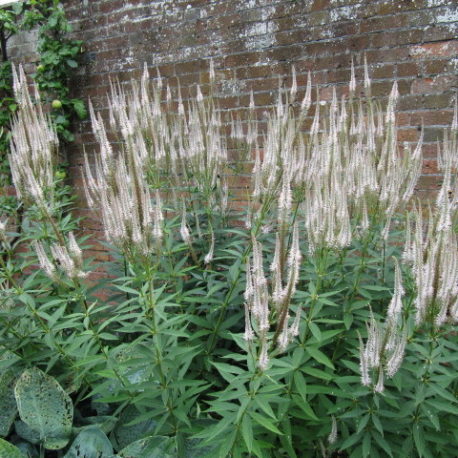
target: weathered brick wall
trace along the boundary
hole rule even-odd
[[[309,0],[153,0],[64,0],[63,4],[74,27],[75,35],[86,43],[85,64],[74,78],[75,96],[91,99],[98,110],[105,109],[109,78],[118,77],[122,82],[140,76],[144,62],[151,68],[157,68],[174,88],[179,77],[184,96],[192,96],[196,83],[207,85],[209,60],[213,58],[217,72],[218,90],[221,106],[230,110],[242,110],[248,106],[249,94],[252,89],[262,119],[262,109],[274,103],[279,76],[288,84],[292,63],[298,74],[299,91],[305,87],[307,71],[312,70],[315,85],[320,85],[322,97],[330,97],[332,84],[342,89],[349,79],[351,55],[355,62],[357,79],[362,79],[364,53],[367,57],[373,82],[372,92],[377,97],[386,98],[394,80],[398,80],[400,95],[399,112],[400,140],[413,142],[417,140],[421,123],[425,125],[425,156],[424,173],[419,186],[418,194],[427,194],[437,188],[438,180],[435,157],[435,142],[441,135],[443,126],[451,123],[453,102],[458,82],[458,8],[456,0]],[[82,162],[82,143],[90,151],[94,147],[88,121],[77,124],[77,143],[69,149],[69,159],[76,185],[80,186],[79,167]],[[99,223],[82,205],[81,212],[90,218],[86,222],[88,231],[99,231]]]

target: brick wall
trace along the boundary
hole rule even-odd
[[[73,24],[75,37],[85,41],[84,65],[74,79],[74,95],[84,98],[90,97],[98,111],[106,108],[106,95],[110,77],[118,77],[122,82],[140,76],[144,62],[151,68],[157,68],[174,88],[179,77],[185,96],[192,95],[196,83],[207,85],[209,58],[214,60],[218,83],[217,93],[221,106],[229,110],[242,111],[249,104],[249,93],[253,89],[256,104],[262,108],[274,103],[279,76],[288,84],[292,63],[298,74],[299,91],[305,86],[307,71],[312,70],[315,85],[320,85],[322,97],[330,97],[332,84],[342,89],[349,79],[351,55],[355,62],[357,79],[362,79],[364,53],[367,57],[373,82],[373,94],[381,99],[388,96],[393,80],[398,80],[400,94],[399,113],[400,137],[401,141],[416,142],[421,124],[425,124],[424,172],[419,185],[418,194],[428,194],[436,189],[440,178],[437,173],[435,155],[435,141],[441,137],[442,127],[451,123],[453,102],[458,82],[458,8],[456,0],[236,0],[62,0],[69,18]],[[82,143],[89,152],[94,147],[88,121],[75,126],[78,141],[67,150],[75,185],[80,186],[79,167],[82,161]],[[89,217],[85,226],[89,232],[99,230],[99,221],[86,210],[81,201],[81,213]]]

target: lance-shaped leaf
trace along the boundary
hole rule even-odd
[[[25,370],[17,382],[15,388],[15,396],[20,417],[32,430],[38,433],[45,448],[57,450],[63,448],[67,444],[70,437],[73,419],[73,407],[71,399],[55,379],[45,374],[40,370],[35,368]]]

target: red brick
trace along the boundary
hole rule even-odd
[[[458,56],[458,40],[447,40],[449,41],[434,43],[429,43],[421,45],[412,46],[410,49],[410,54],[413,58],[418,59],[423,59],[445,57],[453,58]]]

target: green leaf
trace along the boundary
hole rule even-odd
[[[319,418],[318,418],[308,402],[296,395],[293,395],[293,399],[298,407],[310,418],[313,420],[319,421]]]
[[[330,374],[319,369],[318,369],[311,367],[304,367],[300,369],[302,370],[301,371],[309,375],[328,381],[332,380],[333,376]]]
[[[372,431],[372,436],[379,445],[383,451],[384,450],[390,457],[393,457],[392,450],[390,444],[378,433],[374,431]]]
[[[293,378],[296,389],[300,395],[301,395],[304,400],[306,399],[307,387],[306,381],[304,377],[301,372],[297,371],[295,371]]]
[[[76,68],[78,67],[78,63],[72,59],[67,59],[66,62],[67,65],[72,68]]]
[[[435,399],[428,399],[424,402],[435,407],[440,412],[446,412],[450,413],[454,415],[458,415],[458,407],[454,406],[449,403],[442,402]]]
[[[20,420],[16,420],[18,421],[15,421],[15,431],[17,435],[28,442],[32,444],[38,444],[40,441],[40,437],[39,433],[31,429],[27,424]]]
[[[269,404],[268,399],[270,399],[270,396],[265,396],[258,394],[254,399],[255,402],[264,412],[275,420],[276,420],[275,414]]]
[[[226,458],[229,456],[230,452],[232,449],[235,441],[237,437],[237,430],[233,429],[230,433],[231,434],[227,435],[222,444],[218,452],[218,458]]]
[[[423,431],[419,426],[418,423],[414,424],[412,429],[415,446],[420,457],[424,456],[425,450],[425,445]]]
[[[173,439],[165,436],[151,436],[136,441],[130,444],[119,452],[118,455],[121,458],[176,458],[176,447]]]
[[[0,438],[0,458],[25,458],[25,457],[22,453],[17,447],[10,443]]]
[[[315,323],[311,322],[309,324],[309,328],[313,335],[317,341],[321,341],[322,339],[322,337],[321,332],[319,328]]]
[[[225,363],[219,363],[211,362],[212,365],[217,368],[220,373],[226,373],[235,374],[239,375],[244,373],[244,371],[242,368]]]
[[[361,434],[352,434],[343,442],[339,448],[339,450],[345,450],[348,448],[349,448],[356,443],[360,441],[361,437]]]
[[[383,436],[384,433],[383,428],[383,427],[379,419],[376,415],[372,414],[372,422],[377,430],[378,430],[381,435]]]
[[[315,347],[310,346],[306,348],[306,352],[310,354],[314,360],[315,359],[318,362],[334,370],[334,366],[330,359],[322,352]]]
[[[229,279],[233,282],[237,281],[238,277],[239,277],[240,271],[241,260],[240,258],[235,261],[229,269]]]
[[[357,431],[357,434],[364,430],[367,424],[370,417],[370,414],[367,414],[360,418],[360,419],[358,423]]]
[[[365,432],[367,433],[364,435],[362,446],[362,453],[363,457],[366,457],[370,455],[371,447],[371,435],[369,432]]]
[[[351,313],[345,313],[344,316],[344,324],[346,329],[349,330],[353,322],[353,314]]]
[[[68,443],[71,433],[73,418],[73,407],[71,399],[55,379],[45,374],[40,370],[36,368],[32,368],[24,371],[16,384],[14,392],[20,417],[32,430],[37,432],[46,448],[55,450],[63,448]]]
[[[8,367],[0,372],[0,436],[7,436],[12,425],[17,415],[17,409],[16,400],[14,394],[14,386],[19,375],[18,371],[12,367]],[[6,363],[11,361],[14,363],[17,359],[15,355],[9,351],[5,351],[0,360],[1,361]]]
[[[157,423],[151,419],[139,422],[134,424],[130,424],[133,420],[137,419],[140,413],[136,407],[132,405],[127,407],[123,412],[113,433],[119,448],[123,448],[136,441],[152,434]]]
[[[64,458],[91,458],[95,457],[100,458],[111,458],[113,455],[113,448],[107,436],[97,426],[89,426],[81,431],[76,438],[68,451],[64,456]]]
[[[246,414],[245,414],[242,420],[241,428],[242,432],[242,436],[244,440],[247,447],[249,453],[253,452],[252,451],[253,445],[253,432],[252,423],[250,417]]]
[[[270,420],[263,416],[254,412],[250,412],[249,414],[253,419],[255,421],[260,425],[274,433],[280,435],[282,435],[281,431],[273,424]]]

